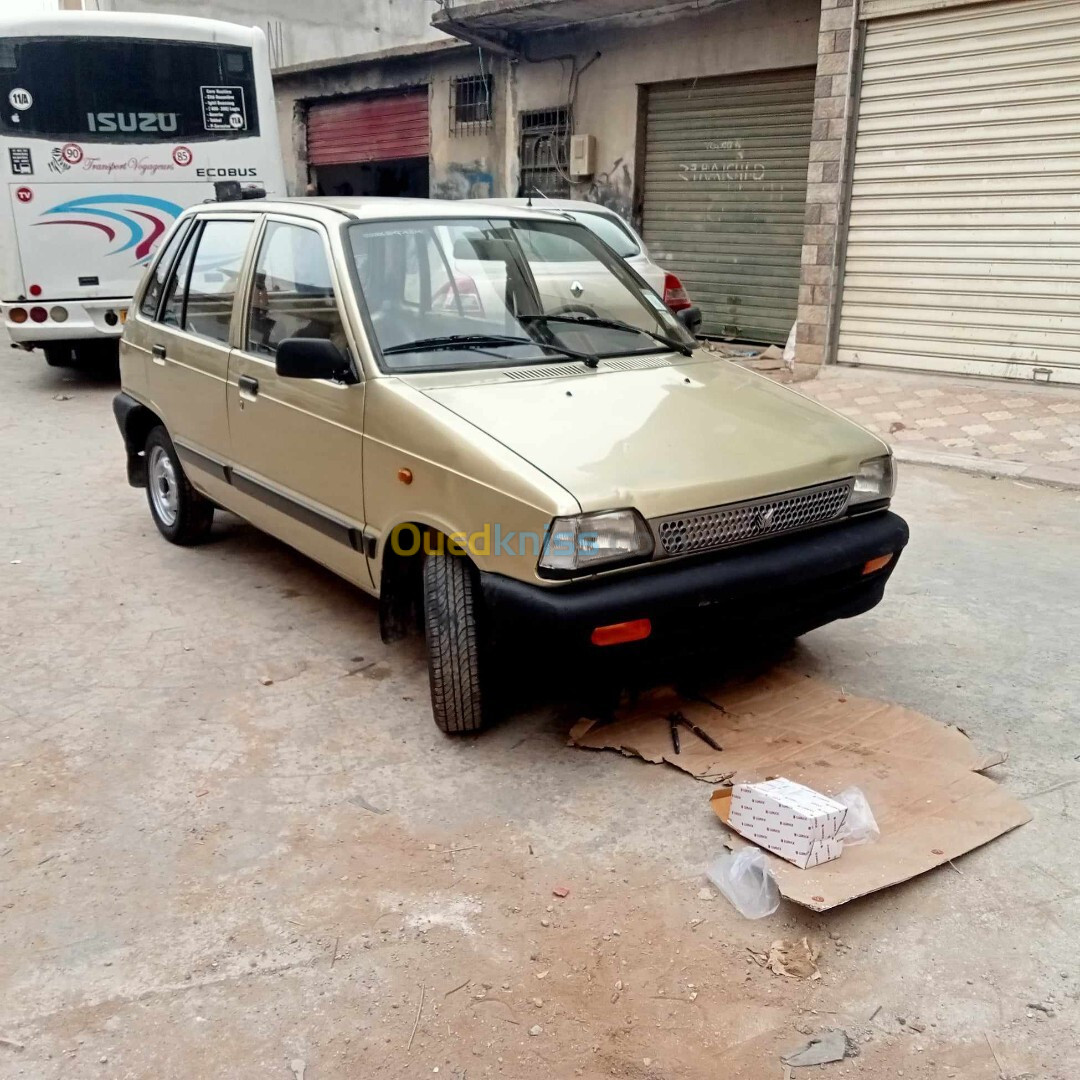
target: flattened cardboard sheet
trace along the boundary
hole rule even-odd
[[[846,849],[839,859],[802,870],[769,853],[765,854],[783,897],[815,910],[825,910],[913,877],[957,857],[1032,819],[1027,808],[981,771],[1005,761],[1004,753],[982,751],[962,732],[902,706],[851,696],[819,681],[787,671],[774,671],[760,678],[726,686],[706,699],[688,699],[669,688],[653,691],[604,726],[591,719],[579,722],[569,734],[572,746],[614,750],[655,763],[666,762],[712,785],[753,782],[780,775],[830,796],[855,785],[864,791],[881,831],[880,841]],[[680,754],[674,754],[668,718],[675,711],[705,732],[723,748],[717,752],[685,726],[679,726]],[[728,847],[742,848],[749,842],[729,832]]]

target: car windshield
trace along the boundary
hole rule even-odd
[[[640,254],[640,246],[622,222],[606,214],[597,212],[566,210],[565,214],[588,228],[607,244],[622,258],[631,258]]]
[[[602,358],[691,349],[694,341],[654,293],[641,289],[631,271],[591,232],[576,222],[474,218],[385,221],[350,225],[347,231],[360,291],[386,370],[396,372],[492,367],[575,360],[595,362]]]

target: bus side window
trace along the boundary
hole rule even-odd
[[[158,309],[170,268],[180,247],[188,228],[188,222],[184,222],[170,237],[154,268],[140,305],[140,312],[149,319],[156,320]]]

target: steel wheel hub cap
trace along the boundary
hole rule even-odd
[[[156,446],[151,450],[148,468],[150,493],[154,508],[160,520],[167,526],[173,526],[177,519],[179,508],[178,484],[175,469],[171,460],[162,447]]]

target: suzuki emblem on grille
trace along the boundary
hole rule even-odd
[[[776,511],[776,506],[769,506],[758,511],[756,517],[757,526],[764,530],[770,528],[774,522]]]

